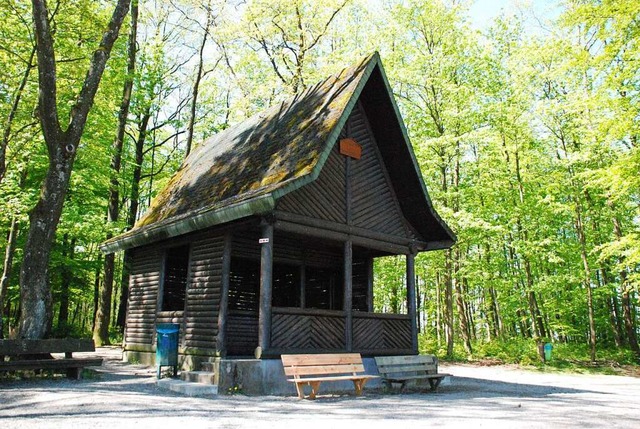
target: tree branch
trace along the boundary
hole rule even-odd
[[[108,58],[119,33],[122,23],[129,10],[130,0],[118,0],[107,29],[104,33],[99,47],[94,53],[81,90],[76,103],[71,112],[71,120],[68,128],[66,132],[73,142],[80,138],[84,128],[89,111],[92,105]],[[33,0],[34,4],[42,0]]]

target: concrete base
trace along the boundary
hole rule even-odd
[[[188,396],[201,396],[218,395],[218,386],[191,382],[169,378],[165,378],[157,381],[158,387],[176,392]]]
[[[298,396],[293,383],[287,381],[282,364],[281,359],[224,359],[220,360],[219,389],[220,394],[240,392],[249,395],[263,395]],[[327,382],[320,386],[320,392],[353,393],[355,388],[350,380],[342,382]],[[374,358],[363,358],[366,374],[378,374]],[[365,387],[365,394],[367,387],[374,388],[383,386],[378,378],[369,381]]]
[[[217,382],[215,386],[220,394],[228,394],[241,393],[249,395],[297,396],[297,392],[293,383],[287,381],[282,364],[280,359],[223,359],[215,358],[212,366],[219,370],[215,378]],[[328,382],[321,384],[320,393],[354,393],[354,387],[352,381]],[[123,354],[126,361],[146,364],[152,366],[154,365],[155,353],[129,351]],[[194,359],[185,358],[199,358],[200,362],[209,359],[203,356],[187,356],[179,355],[182,370],[200,369],[196,364]],[[363,362],[366,374],[378,375],[377,367],[374,359],[364,357]],[[374,379],[367,382],[364,391],[366,395],[367,389],[381,388],[384,386],[380,379]],[[409,382],[407,388],[417,388],[429,390],[429,386],[427,380],[420,380],[420,384]],[[441,387],[450,383],[448,377],[443,380]],[[197,386],[200,384],[183,382]]]

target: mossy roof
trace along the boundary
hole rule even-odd
[[[131,230],[102,244],[101,249],[107,253],[146,244],[248,216],[272,211],[278,198],[316,179],[343,126],[373,71],[377,68],[382,73],[379,55],[376,53],[309,88],[303,92],[213,136],[191,152],[163,190],[154,199],[147,211]],[[418,171],[412,151],[409,147],[413,170]],[[423,184],[420,178],[427,204],[431,206]],[[400,124],[404,137],[408,143],[404,126]],[[396,105],[392,100],[395,113],[399,117]]]

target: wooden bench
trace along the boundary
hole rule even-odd
[[[102,358],[74,358],[72,354],[76,352],[95,352],[94,340],[88,339],[51,339],[37,340],[21,339],[19,340],[0,340],[0,372],[28,370],[66,370],[67,377],[71,378],[80,379],[84,367],[102,365]],[[65,358],[53,358],[50,353],[65,353]]]
[[[356,395],[360,395],[364,386],[367,381],[379,377],[374,375],[360,374],[365,371],[360,353],[346,353],[344,354],[311,354],[281,355],[285,375],[292,378],[287,381],[295,383],[296,388],[299,398],[304,399],[304,386],[307,385],[311,387],[310,399],[315,399],[321,383],[325,381],[353,381]]]
[[[438,373],[438,361],[436,357],[432,355],[411,355],[409,356],[393,356],[375,357],[376,365],[384,383],[390,388],[394,383],[401,384],[401,389],[405,389],[407,381],[428,379],[431,390],[436,390],[444,378],[452,374]]]

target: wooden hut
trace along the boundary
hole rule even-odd
[[[130,285],[124,348],[130,359],[153,361],[156,323],[180,323],[179,352],[184,358],[238,357],[242,356],[275,357],[282,353],[355,351],[365,355],[417,354],[417,339],[414,258],[418,252],[448,248],[455,242],[455,236],[434,210],[377,53],[311,87],[304,92],[212,137],[193,151],[133,229],[102,244],[104,253],[131,250]],[[387,255],[406,255],[407,314],[380,314],[373,311],[373,258]]]

